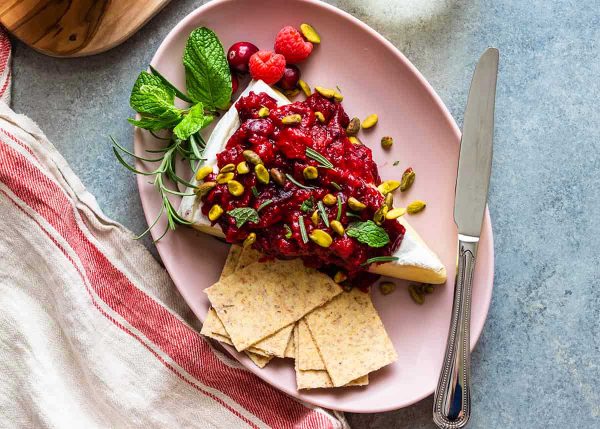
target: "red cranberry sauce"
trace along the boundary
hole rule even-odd
[[[341,197],[342,205],[340,221],[346,229],[351,222],[369,220],[384,203],[384,198],[376,187],[381,181],[370,149],[363,145],[353,145],[344,131],[350,120],[340,103],[331,101],[315,93],[305,101],[277,107],[276,101],[266,94],[251,92],[235,104],[242,124],[229,140],[224,150],[217,156],[219,168],[231,163],[236,165],[244,160],[242,153],[247,148],[257,153],[267,169],[276,168],[310,189],[299,187],[288,179],[282,187],[271,180],[268,185],[260,184],[252,172],[234,177],[245,187],[243,195],[236,197],[230,194],[226,184],[218,185],[204,197],[202,212],[206,215],[214,204],[219,204],[226,212],[238,207],[251,207],[257,209],[268,200],[273,201],[259,212],[259,223],[247,222],[238,229],[233,218],[225,213],[215,221],[222,229],[229,243],[240,243],[253,231],[257,237],[253,247],[268,256],[282,258],[301,257],[306,265],[331,272],[341,269],[347,273],[349,279],[360,279],[359,273],[366,270],[365,261],[372,257],[390,255],[399,245],[405,232],[404,227],[395,220],[385,220],[382,226],[388,233],[391,242],[380,248],[370,247],[346,235],[340,236],[326,226],[321,216],[316,226],[311,220],[311,216],[317,207],[316,203],[329,193]],[[315,229],[323,229],[333,238],[333,243],[327,249],[310,241],[304,243],[299,225],[302,217],[308,236]],[[335,166],[330,169],[324,168],[316,161],[306,156],[306,147],[314,148]],[[367,206],[365,210],[355,214],[347,205],[347,199],[352,196]],[[306,180],[302,174],[306,166],[318,167],[318,179]],[[299,124],[284,125],[281,118],[293,114],[301,114],[302,120]],[[324,207],[330,221],[337,218],[338,204]],[[313,209],[304,211],[300,207],[310,198],[315,202]],[[257,111],[264,106],[270,110],[269,117],[260,118]],[[315,116],[315,112],[321,112],[326,120],[322,124]],[[214,174],[206,178],[207,182],[216,178]],[[254,197],[253,186],[259,195]]]

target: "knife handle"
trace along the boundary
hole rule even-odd
[[[458,264],[456,277],[451,321],[443,364],[434,398],[433,420],[438,427],[444,429],[455,429],[465,427],[469,421],[471,408],[470,359],[470,327],[472,283],[479,238],[459,235],[459,241]]]

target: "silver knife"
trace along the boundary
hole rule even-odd
[[[470,360],[470,326],[472,281],[488,192],[491,169],[493,140],[495,95],[498,69],[499,53],[496,48],[488,48],[482,55],[476,67],[469,92],[465,113],[456,187],[454,219],[459,231],[458,262],[451,321],[444,360],[434,397],[433,420],[439,428],[446,429],[463,428],[469,421],[471,410]]]

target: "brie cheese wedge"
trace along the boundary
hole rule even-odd
[[[417,282],[432,284],[440,284],[445,282],[447,276],[445,267],[437,256],[425,243],[418,234],[408,223],[402,216],[397,220],[405,227],[406,231],[400,246],[393,255],[399,259],[391,262],[371,265],[370,271],[374,273]],[[236,108],[233,104],[216,125],[207,141],[204,156],[207,160],[202,164],[214,166],[216,173],[217,156],[224,148],[230,138],[240,126],[240,122]],[[201,201],[195,196],[184,196],[180,205],[179,213],[185,219],[191,222],[193,227],[198,230],[219,237],[225,237],[218,226],[212,226],[210,221],[201,211],[200,207]],[[247,96],[251,90],[257,93],[264,92],[274,98],[280,106],[291,103],[286,97],[274,90],[262,81],[252,81],[239,97]],[[190,182],[196,186],[197,182],[193,176]],[[189,188],[185,193],[192,193],[194,188]]]

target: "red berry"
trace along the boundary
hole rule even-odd
[[[230,67],[238,72],[243,73],[248,73],[248,65],[250,57],[259,50],[257,46],[249,42],[237,42],[230,47],[228,51],[227,57]]]
[[[239,80],[237,75],[232,71],[231,73],[232,87],[232,95],[236,93],[238,89],[239,85]]]
[[[249,66],[250,73],[253,79],[259,80],[259,79],[270,85],[276,83],[283,75],[286,63],[283,55],[276,54],[271,51],[259,51],[250,57]]]
[[[313,50],[313,44],[304,40],[304,39],[298,30],[291,26],[286,26],[280,30],[276,37],[275,44],[275,52],[284,56],[288,63],[297,63],[307,58]]]
[[[280,88],[286,90],[290,90],[295,89],[297,85],[301,75],[300,69],[296,65],[288,64],[286,66],[282,77],[277,84]]]

